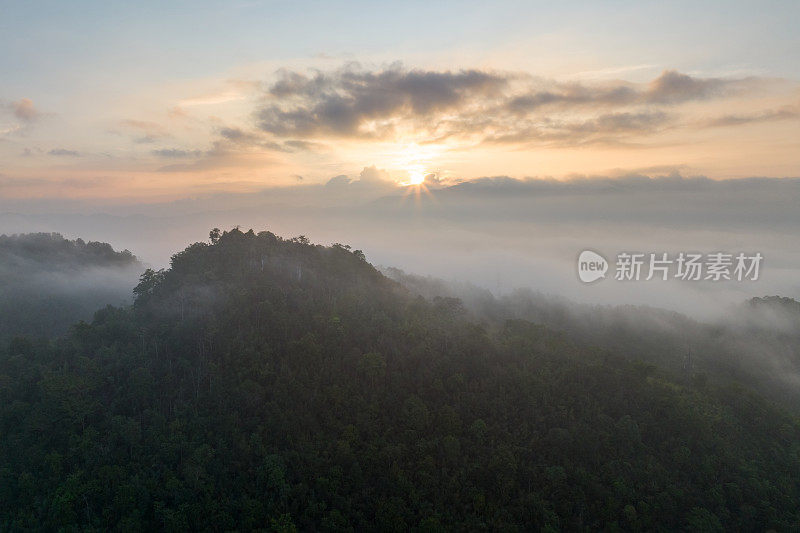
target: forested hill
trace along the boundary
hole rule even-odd
[[[81,239],[69,240],[57,233],[32,233],[28,234],[0,235],[0,258],[2,258],[2,268],[9,271],[15,268],[58,271],[73,268],[125,266],[138,263],[135,256],[129,251],[116,252],[109,243],[93,242],[86,242]]]
[[[493,323],[501,323],[509,319],[523,319],[547,326],[562,332],[576,343],[603,348],[629,359],[637,359],[656,365],[660,370],[672,372],[673,379],[681,380],[688,377],[712,381],[718,384],[737,382],[755,390],[760,394],[796,412],[800,412],[800,303],[789,297],[772,296],[750,299],[728,308],[720,308],[717,316],[704,321],[673,311],[645,306],[624,305],[620,306],[582,304],[559,297],[521,289],[502,295],[494,295],[488,290],[464,283],[458,283],[406,273],[396,268],[384,267],[383,272],[415,294],[430,298],[439,296],[460,298],[475,319]]]
[[[65,334],[70,326],[80,320],[89,320],[97,309],[109,304],[119,305],[130,301],[131,290],[143,268],[134,255],[127,250],[118,253],[107,243],[68,240],[56,233],[33,233],[17,235],[0,235],[0,342],[4,342],[16,335],[25,335],[47,338]]]
[[[212,233],[212,244],[198,243],[175,255],[168,271],[146,271],[137,287],[134,306],[99,310],[91,324],[78,325],[62,340],[45,347],[16,338],[0,356],[0,530],[324,530],[339,531],[550,530],[788,530],[800,526],[800,427],[796,420],[742,389],[700,382],[674,383],[653,367],[580,346],[544,327],[516,319],[499,325],[471,323],[457,299],[415,299],[368,264],[360,251],[311,245],[303,238],[284,240],[271,234],[235,231]]]

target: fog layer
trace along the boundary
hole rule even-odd
[[[501,294],[522,287],[587,303],[647,305],[682,311],[701,318],[716,314],[727,305],[767,294],[800,297],[800,211],[800,179],[749,179],[720,181],[671,175],[653,178],[641,176],[575,178],[567,181],[490,177],[444,185],[431,175],[421,187],[400,187],[383,178],[378,169],[367,168],[357,177],[338,176],[326,184],[267,189],[258,194],[210,196],[162,204],[112,205],[38,201],[21,204],[0,203],[0,233],[57,230],[69,237],[85,237],[130,249],[151,266],[166,266],[171,255],[191,242],[206,240],[211,227],[267,229],[285,237],[302,235],[322,244],[341,242],[363,250],[370,262],[454,281],[467,281]],[[758,281],[615,281],[611,270],[607,278],[587,286],[576,275],[576,257],[584,249],[596,250],[612,263],[619,252],[665,253],[760,252],[765,257]]]

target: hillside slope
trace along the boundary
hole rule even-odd
[[[176,253],[168,271],[144,273],[131,308],[106,308],[48,348],[16,339],[0,357],[0,529],[327,530],[671,530],[786,530],[800,525],[800,427],[796,420],[743,390],[698,382],[689,387],[670,382],[651,366],[629,362],[606,351],[581,348],[563,335],[526,321],[512,320],[499,327],[470,323],[457,299],[417,299],[375,270],[358,250],[310,245],[305,239],[283,240],[272,234],[230,231]]]
[[[719,384],[742,383],[769,399],[797,412],[800,408],[800,304],[792,298],[775,296],[749,299],[736,306],[720,310],[718,317],[701,320],[673,311],[646,306],[624,305],[620,306],[583,304],[555,296],[521,289],[497,297],[488,290],[468,284],[451,282],[407,273],[395,268],[384,268],[383,272],[413,293],[429,298],[439,297],[458,297],[475,319],[498,324],[510,319],[523,319],[561,331],[576,343],[603,348],[629,359],[647,362],[670,374],[670,379],[681,382],[696,378],[711,380]]]

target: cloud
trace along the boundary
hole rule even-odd
[[[178,102],[178,107],[200,106],[221,104],[244,99],[258,85],[256,81],[240,79],[231,79],[226,81],[226,88],[218,90],[218,91],[184,99]]]
[[[778,109],[768,110],[752,114],[734,114],[726,115],[711,119],[701,123],[701,127],[728,127],[756,123],[795,119],[800,118],[800,112],[797,107],[789,106],[785,106]]]
[[[194,157],[193,161],[185,163],[181,162],[167,165],[157,168],[157,172],[192,172],[228,168],[260,168],[273,162],[261,153],[246,148],[241,148],[224,141],[216,141],[210,150],[203,151],[195,150],[177,151],[173,159],[181,159],[180,152],[185,152],[187,157]]]
[[[732,79],[695,77],[669,69],[645,85],[619,81],[598,83],[564,82],[539,78],[526,74],[476,70],[442,71],[411,69],[395,64],[382,70],[370,71],[353,64],[334,71],[318,71],[306,74],[285,70],[279,71],[277,80],[266,87],[261,105],[255,111],[257,129],[277,140],[321,141],[328,139],[399,140],[421,143],[441,142],[450,139],[468,143],[543,143],[567,146],[596,142],[616,143],[632,136],[651,135],[671,126],[680,114],[669,110],[686,103],[736,95],[755,86],[755,78]]]
[[[676,103],[694,100],[702,100],[720,94],[738,84],[742,80],[725,80],[717,78],[698,79],[674,70],[667,70],[649,84],[648,88],[644,95],[645,99],[650,102],[661,103]]]
[[[228,127],[224,127],[219,130],[220,136],[229,141],[239,144],[252,144],[264,141],[263,137],[254,133],[246,132],[240,128]]]
[[[608,113],[585,119],[578,118],[562,120],[558,119],[544,119],[535,124],[525,125],[519,123],[517,128],[510,128],[500,134],[487,134],[483,139],[483,143],[534,143],[558,146],[576,146],[588,144],[619,144],[628,136],[652,134],[669,126],[671,119],[669,114],[658,111],[642,111],[640,112],[630,112]]]
[[[578,83],[561,84],[555,83],[544,89],[534,88],[508,99],[505,105],[506,109],[515,114],[522,115],[543,107],[586,106],[602,107],[607,106],[617,106],[635,104],[641,100],[641,95],[632,86],[624,85],[591,87]]]
[[[184,99],[179,102],[179,106],[198,106],[219,104],[242,99],[245,96],[236,90],[232,89],[218,93]]]
[[[131,129],[137,132],[137,136],[134,138],[134,142],[142,144],[152,143],[158,140],[171,137],[168,131],[161,125],[155,122],[130,119],[121,121],[121,123],[124,127]]]
[[[389,173],[384,170],[378,169],[375,165],[363,168],[359,175],[359,181],[366,183],[394,183],[389,174]]]
[[[471,179],[439,189],[436,193],[441,201],[450,197],[462,201],[469,198],[478,203],[491,200],[519,202],[518,209],[530,210],[530,201],[538,201],[548,197],[571,197],[585,199],[576,203],[572,217],[579,220],[582,207],[591,204],[607,204],[609,211],[593,210],[591,216],[610,221],[617,218],[634,220],[633,212],[637,212],[641,223],[663,224],[679,227],[695,224],[701,226],[714,218],[719,218],[721,226],[746,228],[750,225],[769,224],[764,221],[773,217],[789,217],[790,206],[800,195],[800,178],[747,178],[715,180],[702,175],[686,176],[676,169],[666,168],[663,174],[629,171],[614,175],[578,175],[565,179],[535,177],[517,178],[506,176],[490,176]],[[704,221],[702,208],[695,209],[692,221],[680,215],[686,206],[685,201],[698,205],[708,201],[717,205],[715,213],[707,212],[709,219]],[[528,218],[543,220],[562,218],[555,204],[551,210],[527,214]],[[770,200],[777,207],[779,203],[783,212],[763,212],[763,202],[751,201],[755,197]],[[652,200],[638,206],[627,202],[638,195],[646,195]],[[618,198],[612,210],[602,195]]]
[[[48,155],[55,156],[78,157],[80,157],[81,154],[77,151],[60,148],[55,149],[48,150]]]
[[[177,159],[184,158],[197,157],[201,156],[203,152],[199,150],[190,150],[176,149],[162,149],[152,150],[151,153],[156,156],[164,158],[173,158]]]
[[[313,77],[283,70],[279,79],[267,91],[272,101],[260,109],[257,114],[259,128],[266,132],[282,136],[305,137],[318,135],[382,137],[392,126],[381,123],[396,116],[426,116],[462,108],[475,98],[492,96],[508,84],[508,76],[474,70],[451,72],[408,70],[395,66],[378,72],[361,71],[350,67],[328,73],[318,72]]]
[[[37,119],[42,114],[35,107],[33,101],[27,98],[23,98],[18,101],[9,104],[13,114],[16,118],[25,122],[31,122]]]
[[[373,165],[362,169],[357,179],[352,178],[346,175],[338,175],[328,180],[325,186],[328,189],[342,189],[346,187],[350,189],[356,188],[360,191],[365,191],[370,190],[377,193],[393,191],[397,189],[397,185],[388,172]]]
[[[0,98],[0,136],[4,136],[12,134],[23,134],[40,119],[47,114],[38,110],[31,99],[27,98],[23,98],[16,101],[5,101]],[[15,122],[5,123],[2,119],[7,116]]]
[[[732,94],[751,85],[753,78],[738,79],[698,78],[672,70],[666,70],[643,88],[619,81],[609,85],[587,85],[579,82],[563,83],[550,83],[546,89],[536,89],[511,98],[508,103],[508,108],[513,111],[524,112],[546,106],[554,107],[559,106],[618,106],[659,104],[664,105],[671,105]]]
[[[323,145],[320,143],[308,141],[300,140],[289,140],[282,143],[287,147],[294,150],[301,151],[314,151],[320,149]]]
[[[326,183],[326,187],[339,187],[344,186],[350,184],[352,180],[346,175],[338,175],[329,179]]]
[[[300,151],[315,151],[321,149],[324,145],[314,141],[290,139],[282,142],[276,142],[268,139],[263,132],[251,132],[235,127],[223,127],[218,132],[221,138],[218,142],[218,146],[227,143],[235,145],[241,148],[266,149],[265,150],[289,153]]]
[[[21,125],[16,124],[2,129],[0,129],[0,135],[5,135],[14,133],[22,129]],[[1,138],[0,137],[0,142],[4,142],[6,140]]]
[[[265,155],[265,152],[281,152],[290,153],[299,149],[299,145],[294,147],[291,141],[283,142],[270,141],[262,132],[253,132],[237,127],[230,127],[226,126],[215,129],[216,138],[212,141],[211,148],[206,150],[165,149],[151,151],[153,155],[165,158],[179,159],[192,157],[197,160],[186,163],[178,163],[162,166],[156,170],[160,172],[185,172],[227,168],[252,168],[266,165],[273,161]],[[306,144],[306,140],[301,143]]]
[[[592,79],[560,81],[523,73],[473,69],[451,71],[407,68],[398,63],[377,69],[366,69],[354,63],[337,69],[302,72],[283,69],[277,72],[270,82],[257,86],[249,82],[245,89],[258,92],[251,123],[220,125],[219,120],[213,120],[211,146],[196,150],[167,148],[152,150],[151,155],[166,159],[197,158],[160,167],[159,171],[189,171],[254,166],[271,156],[281,163],[291,159],[287,154],[307,152],[336,154],[336,143],[343,141],[404,143],[409,145],[448,144],[454,149],[468,149],[488,145],[510,145],[523,148],[567,148],[597,145],[634,148],[651,147],[657,142],[648,138],[675,128],[725,127],[752,122],[788,118],[796,111],[783,108],[773,113],[729,115],[700,123],[680,107],[690,103],[744,95],[766,85],[767,79],[699,77],[667,69],[646,84]],[[140,120],[125,120],[122,125],[137,132],[136,143],[150,143],[172,136],[161,124]]]
[[[42,198],[25,205],[8,193],[0,193],[0,207],[9,212],[20,212],[22,204],[41,213],[38,217],[0,214],[5,231],[30,231],[30,227],[53,228],[76,235],[91,235],[98,240],[114,239],[158,266],[169,262],[170,255],[198,237],[198,227],[255,227],[287,236],[304,234],[316,242],[346,242],[366,251],[371,262],[450,279],[470,281],[501,292],[522,286],[597,304],[642,303],[699,312],[756,295],[785,294],[797,297],[798,262],[796,250],[800,250],[800,219],[796,213],[800,195],[800,179],[763,179],[718,181],[702,178],[687,178],[664,169],[668,175],[654,179],[639,173],[620,177],[584,176],[562,181],[543,179],[516,180],[506,177],[486,178],[402,200],[403,190],[361,189],[358,171],[338,180],[340,187],[305,183],[237,194],[195,189],[192,198],[178,202],[126,205],[109,202]],[[611,259],[619,251],[664,252],[760,251],[766,259],[763,278],[756,284],[618,283],[607,280],[589,290],[574,276],[577,253],[589,247]],[[105,210],[115,215],[63,215],[65,211],[98,213]],[[170,231],[164,231],[164,217],[169,216]]]
[[[90,189],[109,184],[109,177],[56,178],[28,177],[13,177],[0,174],[0,189],[19,191],[40,190],[50,190],[54,187],[61,189],[72,189],[77,190]]]
[[[424,185],[431,187],[438,187],[443,184],[443,180],[435,173],[430,173],[424,176]]]

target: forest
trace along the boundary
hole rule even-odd
[[[742,383],[768,398],[796,411],[800,407],[800,302],[791,298],[776,296],[752,297],[728,308],[724,308],[710,319],[701,320],[678,312],[647,306],[625,305],[618,306],[580,304],[552,294],[545,294],[526,289],[519,289],[499,295],[471,284],[448,282],[435,278],[411,274],[390,267],[380,269],[388,277],[403,285],[413,294],[431,298],[444,296],[459,298],[475,320],[497,323],[510,319],[525,319],[565,333],[570,339],[581,344],[605,348],[628,359],[645,361],[670,374],[673,380],[694,378],[724,383]]]
[[[0,344],[6,344],[13,336],[22,335],[43,338],[49,338],[67,333],[70,326],[81,320],[90,320],[96,310],[110,303],[122,305],[131,303],[131,290],[144,267],[130,251],[117,252],[107,243],[66,239],[58,233],[31,233],[19,235],[0,235]]]
[[[130,305],[107,305],[59,335],[22,329],[0,347],[0,530],[94,531],[98,530],[325,531],[711,531],[798,530],[800,519],[800,430],[795,403],[767,395],[765,382],[746,365],[724,366],[725,343],[692,344],[698,367],[684,365],[684,346],[644,342],[648,334],[616,328],[614,321],[595,323],[594,333],[578,328],[573,309],[545,313],[530,295],[484,300],[480,311],[469,298],[433,294],[423,282],[394,271],[390,279],[347,245],[317,246],[304,237],[284,239],[268,231],[212,230],[209,241],[194,243],[172,257],[169,268],[141,273]],[[131,264],[135,257],[100,246],[41,238],[70,258],[66,263]],[[763,299],[746,304],[741,312],[778,306],[792,316],[795,301]],[[62,258],[43,251],[42,264],[60,264]],[[695,334],[725,329],[696,324]],[[30,309],[27,320],[36,321],[47,312]],[[24,245],[0,237],[0,247]],[[610,342],[616,330],[625,333],[619,342]],[[14,315],[7,305],[1,316]]]

